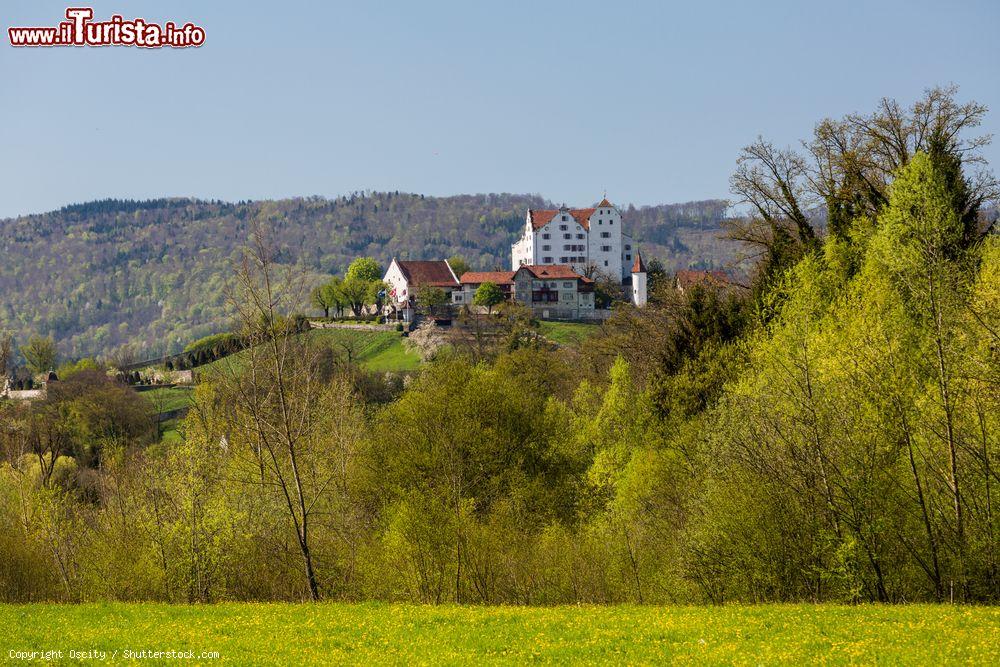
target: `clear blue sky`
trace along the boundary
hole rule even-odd
[[[937,0],[849,2],[476,2],[165,2],[93,1],[97,19],[116,13],[156,21],[194,21],[207,29],[206,46],[188,50],[112,48],[13,49],[7,42],[7,26],[57,24],[68,3],[33,0],[6,0],[0,7],[0,216],[47,210],[69,203],[108,197],[192,196],[230,200],[340,194],[360,189],[397,190],[439,195],[481,192],[535,192],[569,205],[594,203],[605,189],[616,203],[649,204],[728,196],[728,180],[739,148],[761,134],[783,145],[806,138],[818,119],[871,109],[882,95],[910,103],[927,86],[956,82],[964,99],[977,99],[993,108],[984,131],[1000,134],[1000,1],[941,2]],[[988,152],[1000,172],[1000,145]]]

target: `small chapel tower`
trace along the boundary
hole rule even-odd
[[[632,281],[632,300],[635,305],[641,307],[647,303],[647,271],[638,249],[636,249],[635,258],[631,271]]]

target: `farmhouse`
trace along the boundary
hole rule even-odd
[[[416,298],[419,291],[424,288],[439,288],[447,295],[461,286],[447,260],[419,261],[403,261],[393,258],[383,280],[387,284],[386,305],[402,315],[408,322],[412,317]]]
[[[460,279],[461,289],[452,292],[452,302],[457,305],[472,305],[477,288],[487,281],[497,285],[504,294],[506,300],[515,301],[530,306],[535,316],[545,319],[589,319],[595,317],[594,281],[574,271],[569,265],[521,265],[517,270],[508,272],[466,272]]]

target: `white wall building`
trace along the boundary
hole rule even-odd
[[[598,272],[619,279],[628,279],[634,258],[634,241],[623,232],[621,213],[605,198],[596,208],[574,209],[563,207],[557,210],[528,210],[523,235],[512,247],[512,270],[522,265],[540,265],[563,264],[570,265],[576,272],[591,275]]]
[[[414,299],[420,287],[437,287],[443,289],[447,294],[461,286],[447,260],[425,261],[403,261],[393,258],[383,280],[389,286],[388,295],[389,302],[403,303]]]
[[[401,314],[404,320],[411,321],[419,290],[424,287],[440,288],[450,297],[451,292],[461,288],[457,277],[446,260],[424,261],[403,261],[393,258],[383,279],[387,286],[386,311]]]
[[[621,212],[605,198],[595,208],[571,209],[564,207],[557,210],[528,210],[522,237],[512,245],[512,269],[516,271],[522,265],[568,265],[578,273],[596,278],[598,273],[631,286],[635,261],[639,251],[632,238],[624,233]],[[641,286],[641,303],[634,289],[629,290],[634,303],[641,306],[646,300],[645,270],[643,266]]]

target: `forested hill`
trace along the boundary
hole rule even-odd
[[[527,207],[554,207],[540,196],[503,194],[432,197],[398,193],[361,193],[336,199],[312,198],[232,203],[183,199],[140,201],[106,200],[69,206],[53,212],[0,221],[0,328],[12,329],[21,343],[34,333],[53,336],[63,355],[76,356],[105,353],[129,341],[146,353],[169,353],[194,338],[226,327],[227,315],[223,292],[235,258],[246,240],[249,222],[258,216],[274,231],[282,262],[301,262],[319,274],[343,271],[352,258],[369,254],[384,263],[394,256],[415,259],[441,258],[460,253],[477,269],[509,265],[510,245],[519,234]],[[725,201],[707,201],[623,209],[626,225],[649,257],[660,256],[669,267],[718,266],[733,257],[733,247],[717,238],[726,207]]]

